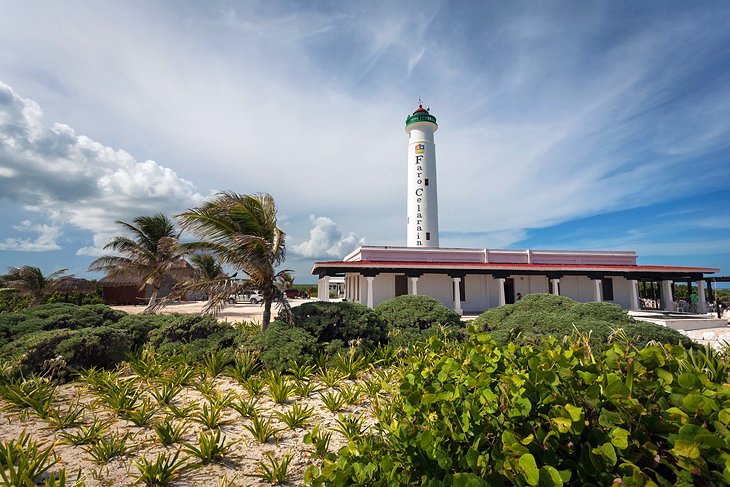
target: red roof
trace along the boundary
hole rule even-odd
[[[313,267],[312,272],[319,268],[352,268],[375,269],[415,269],[424,270],[433,269],[446,270],[450,269],[461,270],[482,270],[486,271],[515,270],[556,272],[565,271],[593,271],[624,272],[679,273],[714,273],[720,270],[716,268],[709,268],[674,266],[632,265],[584,264],[543,264],[509,263],[452,262],[425,262],[403,261],[327,261],[325,262],[316,262]]]

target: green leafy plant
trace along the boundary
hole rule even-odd
[[[267,375],[267,382],[269,393],[276,404],[282,404],[286,402],[292,394],[294,388],[290,381],[282,374],[277,371],[270,371]]]
[[[281,430],[275,427],[271,422],[271,418],[264,418],[261,414],[256,414],[251,417],[251,424],[244,424],[243,427],[261,444],[267,443],[270,439],[275,438]]]
[[[186,424],[182,422],[176,424],[170,419],[165,419],[155,423],[153,425],[154,430],[162,445],[167,446],[171,445],[180,441],[186,430]]]
[[[191,378],[195,375],[196,369],[194,366],[182,363],[177,363],[174,370],[170,376],[170,380],[172,380],[175,384],[180,385],[186,385],[190,383]]]
[[[120,415],[122,418],[127,420],[139,427],[143,427],[148,426],[158,409],[157,405],[153,404],[149,399],[145,398],[144,400],[137,404],[135,408],[123,411]]]
[[[688,372],[696,374],[704,373],[714,382],[721,384],[726,383],[728,379],[729,369],[726,361],[719,356],[708,344],[704,348],[697,350],[688,350],[686,354],[686,358],[679,362],[681,369]]]
[[[80,467],[75,474],[75,480],[71,481],[67,469],[63,468],[58,471],[51,473],[48,479],[43,483],[43,487],[84,487],[85,483],[85,479],[82,474]]]
[[[329,367],[324,369],[320,369],[318,376],[322,383],[329,387],[335,387],[347,377],[337,368],[333,367]]]
[[[233,422],[232,420],[228,420],[223,417],[225,409],[228,405],[227,402],[219,401],[213,402],[203,402],[201,409],[195,411],[190,415],[190,419],[205,426],[210,429],[218,429],[222,426]]]
[[[31,376],[31,377],[10,382],[6,384],[0,384],[0,397],[12,404],[16,408],[32,410],[39,418],[46,419],[51,412],[51,407],[55,396],[56,388],[47,378],[38,376]]]
[[[279,411],[275,411],[276,416],[291,429],[297,428],[301,428],[306,425],[313,415],[314,411],[313,407],[308,407],[304,406],[299,403],[295,403],[291,408],[283,412]]]
[[[536,344],[524,343],[500,346],[493,338],[473,327],[465,344],[433,336],[396,372],[392,396],[376,404],[377,425],[372,432],[357,432],[362,426],[338,417],[338,431],[352,439],[349,447],[323,459],[322,467],[307,469],[310,485],[559,485],[720,485],[725,483],[730,419],[730,385],[717,383],[710,368],[696,367],[690,372],[683,368],[694,352],[672,344],[641,346],[618,341],[597,348],[584,332],[562,340],[546,337]]]
[[[256,376],[252,376],[245,380],[242,384],[247,393],[252,397],[257,397],[265,385],[265,381],[261,378]]]
[[[6,442],[0,442],[0,476],[6,486],[34,486],[38,479],[59,461],[54,451],[54,444],[42,449],[38,444],[23,432],[17,440],[10,440]]]
[[[332,431],[323,431],[320,429],[320,425],[316,425],[311,431],[306,434],[303,439],[305,444],[313,445],[314,449],[313,456],[319,458],[323,458],[327,455],[332,436]]]
[[[123,434],[119,433],[113,433],[106,437],[102,436],[95,441],[82,447],[83,450],[91,456],[94,461],[100,464],[106,464],[112,459],[116,457],[125,455],[131,451],[131,447],[127,443],[132,434],[128,432]]]
[[[338,370],[339,370],[343,377],[349,379],[355,379],[360,372],[364,370],[368,365],[366,357],[357,354],[354,348],[350,348],[346,354],[339,353],[333,358],[332,365]]]
[[[167,407],[170,412],[172,416],[178,419],[186,419],[195,414],[198,409],[198,403],[192,402],[190,403],[183,403],[179,406],[173,403],[168,404]]]
[[[339,414],[337,419],[335,421],[336,425],[335,431],[339,432],[344,437],[349,441],[354,441],[360,438],[363,433],[363,418],[359,416]]]
[[[274,485],[279,485],[286,482],[288,468],[293,456],[290,452],[285,452],[280,460],[276,458],[272,452],[266,452],[264,455],[265,459],[257,460],[257,465],[256,472],[252,474],[245,474],[249,477],[262,479]]]
[[[230,356],[226,350],[216,350],[203,355],[202,366],[209,378],[214,378],[221,374],[229,363],[231,362]]]
[[[226,442],[226,436],[221,437],[221,430],[203,431],[199,433],[197,446],[190,443],[182,443],[182,450],[198,458],[201,464],[205,465],[212,462],[217,462],[223,459],[230,448],[235,443]]]
[[[184,468],[186,459],[177,460],[181,452],[177,451],[173,455],[165,451],[158,454],[154,461],[150,461],[146,457],[142,457],[139,461],[134,461],[133,464],[138,470],[136,483],[152,487],[162,486],[166,485],[179,475]]]
[[[171,379],[167,379],[163,380],[159,380],[156,385],[151,388],[150,392],[151,396],[161,405],[169,405],[182,391],[182,387],[175,381]]]
[[[83,445],[90,444],[99,440],[108,430],[112,422],[102,420],[98,417],[94,417],[90,425],[81,425],[74,431],[61,431],[58,434],[62,442],[72,445]]]
[[[242,384],[260,370],[260,365],[258,356],[258,352],[250,351],[244,351],[238,353],[234,358],[233,363],[226,368],[226,373],[237,381]]]
[[[143,393],[132,380],[124,379],[126,380],[115,380],[104,383],[98,393],[101,400],[120,416],[124,416],[126,412],[137,408]]]
[[[65,408],[57,407],[52,407],[49,412],[47,419],[53,429],[60,430],[80,425],[82,422],[82,415],[86,409],[85,405],[81,403],[79,398],[77,397],[74,401],[69,403]]]
[[[345,399],[342,397],[341,393],[334,391],[328,391],[319,394],[320,398],[326,407],[330,412],[335,413],[341,410],[345,403]]]
[[[319,391],[319,386],[315,381],[311,380],[295,380],[294,385],[293,392],[298,396],[302,398],[306,398],[315,392]]]
[[[312,364],[302,364],[291,368],[287,371],[298,381],[306,381],[311,378],[314,374],[316,370],[316,366]]]
[[[256,415],[260,414],[260,409],[257,407],[259,400],[257,397],[250,397],[252,398],[244,399],[240,398],[236,401],[231,402],[228,406],[238,412],[243,418],[251,418]]]
[[[219,395],[219,391],[215,382],[211,380],[208,380],[204,377],[202,377],[192,383],[193,387],[198,391],[204,396],[208,398],[214,398]]]
[[[345,403],[350,405],[354,405],[359,401],[362,391],[358,385],[353,385],[349,386],[344,386],[340,387],[340,393]]]
[[[128,362],[131,369],[139,376],[148,380],[162,377],[164,373],[171,365],[171,360],[165,356],[157,352],[153,346],[145,346],[135,353],[130,354]]]

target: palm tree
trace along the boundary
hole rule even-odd
[[[213,254],[207,253],[200,254],[195,254],[190,257],[190,261],[197,274],[197,280],[203,280],[208,281],[218,279],[225,277],[222,267],[218,262]]]
[[[234,282],[232,277],[227,279],[229,286],[220,286],[215,295],[211,295],[205,311],[224,306],[232,289],[242,286],[257,289],[264,297],[264,310],[262,318],[262,330],[266,329],[271,319],[271,306],[277,291],[276,283],[286,271],[279,271],[275,269],[285,260],[285,234],[277,225],[276,206],[273,198],[267,194],[242,195],[232,192],[223,192],[200,207],[191,209],[178,216],[183,228],[189,229],[204,240],[185,245],[191,249],[213,252],[222,264],[248,275],[248,280]]]
[[[105,271],[110,278],[124,278],[140,282],[140,290],[148,283],[151,287],[151,295],[144,313],[151,313],[156,307],[158,294],[164,281],[169,277],[180,278],[189,273],[187,264],[181,256],[176,232],[172,221],[163,214],[159,213],[151,216],[141,216],[134,219],[132,224],[121,221],[115,222],[131,233],[132,237],[118,236],[111,238],[104,248],[118,252],[121,256],[103,256],[90,263],[89,271]]]
[[[58,282],[58,278],[69,270],[67,268],[60,269],[46,276],[43,273],[38,267],[26,266],[21,267],[8,267],[9,273],[1,278],[5,286],[12,288],[24,295],[33,297],[33,301],[32,306],[40,304],[45,293],[53,290],[53,286]]]

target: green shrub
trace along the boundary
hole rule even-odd
[[[29,307],[30,307],[33,302],[33,298],[30,296],[23,295],[13,290],[9,290],[5,291],[0,291],[0,314],[5,313],[20,311]],[[2,288],[2,284],[0,284],[0,288]]]
[[[48,304],[57,303],[68,303],[78,305],[99,304],[103,304],[103,298],[96,292],[57,292],[47,293],[43,298],[43,302]]]
[[[124,331],[109,327],[95,327],[76,330],[64,329],[44,330],[24,335],[0,348],[0,359],[18,363],[20,373],[24,375],[32,373],[49,373],[62,380],[69,379],[73,370],[95,366],[97,367],[112,368],[130,352],[130,339]]]
[[[497,342],[504,345],[511,341],[522,343],[538,343],[550,335],[559,339],[577,333],[590,335],[590,343],[594,346],[605,346],[614,330],[621,328],[639,344],[645,344],[653,340],[665,343],[691,345],[691,340],[674,330],[655,324],[637,321],[630,317],[626,311],[616,304],[597,302],[579,303],[567,297],[544,294],[531,294],[516,303],[490,309],[475,319],[473,323],[482,330],[489,331]]]
[[[13,313],[0,313],[0,347],[12,340],[17,339],[26,334],[44,330],[63,329],[77,329],[106,326],[114,323],[127,314],[121,311],[114,310],[102,304],[79,306],[67,303],[56,303],[43,305]]]
[[[306,303],[292,309],[294,324],[316,338],[318,342],[331,342],[335,340],[340,340],[346,344],[353,340],[361,340],[362,345],[366,347],[387,341],[387,326],[374,310],[368,308],[362,304],[350,302],[314,302]],[[278,320],[285,321],[285,317],[280,315]]]
[[[226,322],[220,322],[209,316],[175,314],[171,315],[158,315],[148,321],[144,320],[138,320],[140,328],[147,326],[151,323],[161,323],[160,327],[152,327],[147,336],[147,344],[154,346],[160,353],[177,354],[183,354],[190,362],[197,362],[203,359],[206,353],[219,350],[228,350],[232,352],[242,344],[244,337],[241,332]]]
[[[715,380],[703,369],[684,371],[691,354],[683,347],[670,345],[635,348],[626,343],[616,343],[597,353],[581,340],[562,346],[553,338],[546,338],[539,346],[510,344],[503,348],[475,329],[466,345],[449,344],[435,338],[398,374],[402,379],[387,402],[376,406],[378,421],[371,432],[353,440],[336,454],[325,458],[321,468],[310,467],[307,473],[312,485],[430,485],[434,486],[543,485],[549,486],[652,485],[726,485],[730,480],[727,464],[730,457],[730,385]]]
[[[258,333],[250,339],[249,347],[260,352],[259,359],[266,369],[272,370],[283,371],[312,360],[318,349],[317,339],[302,328],[293,327],[281,321],[275,320],[269,324],[266,331]]]
[[[399,329],[414,328],[422,330],[432,327],[433,325],[456,326],[460,325],[460,318],[458,314],[442,305],[439,301],[428,296],[403,295],[384,302],[378,305],[375,310],[382,320],[392,329]]]

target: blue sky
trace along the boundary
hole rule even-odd
[[[296,270],[297,282],[312,282],[312,261],[338,259],[360,244],[406,244],[406,136],[403,122],[421,97],[439,120],[436,138],[442,246],[502,248],[637,250],[640,263],[718,267],[730,275],[730,2],[264,2],[100,2],[4,1],[0,25],[0,253],[0,269],[15,265],[36,265],[48,272],[65,266],[80,277],[107,240],[118,232],[113,222],[160,211],[172,215],[196,205],[217,191],[270,192],[280,207],[280,224],[288,234],[288,267]]]

